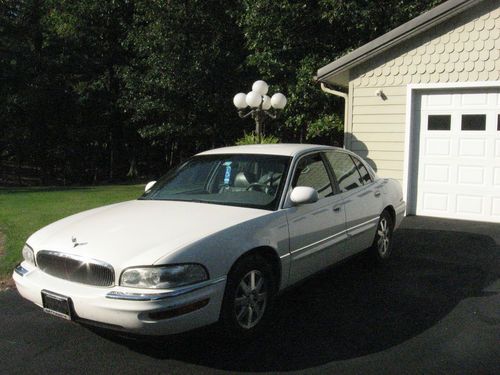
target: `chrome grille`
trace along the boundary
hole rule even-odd
[[[112,266],[103,262],[78,256],[52,251],[42,250],[37,253],[36,259],[38,268],[44,272],[55,277],[75,282],[96,286],[112,286],[114,283],[114,270]]]

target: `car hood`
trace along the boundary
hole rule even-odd
[[[58,251],[87,257],[107,262],[119,269],[135,265],[151,265],[161,258],[206,236],[240,223],[271,213],[264,210],[212,204],[171,201],[134,200],[90,210],[65,218],[39,230],[28,239],[27,243],[37,251],[44,250]]]

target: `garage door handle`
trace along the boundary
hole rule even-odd
[[[374,194],[375,197],[379,197],[381,193],[379,192],[381,191],[376,191]]]
[[[341,211],[341,207],[335,207],[334,206],[333,211],[337,213]]]

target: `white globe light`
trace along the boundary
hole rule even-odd
[[[239,93],[235,95],[233,99],[233,103],[237,109],[243,109],[247,107],[246,98],[246,94],[242,93]]]
[[[262,96],[256,92],[252,91],[246,95],[246,104],[247,104],[251,107],[255,108],[259,107],[262,101]]]
[[[276,109],[284,109],[285,105],[286,107],[287,100],[285,96],[281,93],[277,93],[273,95],[271,99],[271,105]]]
[[[252,86],[252,90],[262,96],[267,94],[268,90],[268,85],[265,81],[261,80],[257,80],[259,81],[255,81]]]
[[[271,107],[271,98],[269,96],[265,95],[263,96],[262,109],[265,110],[269,110]]]

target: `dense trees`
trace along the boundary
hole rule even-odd
[[[49,184],[94,183],[144,175],[160,175],[171,165],[199,150],[232,143],[254,127],[250,120],[239,120],[230,101],[236,92],[248,90],[255,79],[262,78],[270,82],[272,92],[283,91],[290,100],[283,117],[268,124],[267,131],[286,141],[313,141],[330,143],[341,138],[341,103],[323,94],[311,79],[317,68],[428,9],[441,1],[427,0],[411,3],[400,0],[305,0],[301,1],[269,0],[242,0],[231,2],[220,0],[109,0],[1,0],[0,6],[0,183],[36,183]]]

